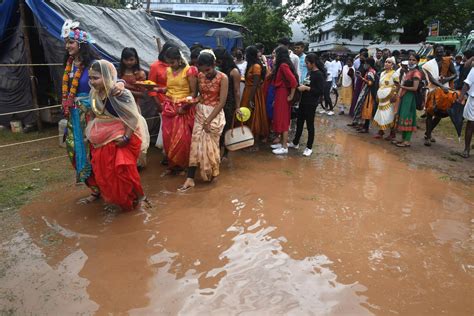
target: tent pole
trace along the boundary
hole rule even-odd
[[[24,42],[26,54],[27,62],[28,64],[32,64],[32,59],[30,43],[29,38],[29,31],[26,26],[26,22],[25,1],[23,0],[19,0],[19,4],[21,24],[23,32],[24,38]],[[29,73],[30,77],[32,98],[33,104],[33,108],[37,109],[38,107],[37,89],[36,82],[36,78],[32,67],[28,66]],[[38,130],[42,131],[42,127],[41,116],[38,111],[37,120],[37,124]]]
[[[147,0],[147,5],[146,12],[149,13],[150,13],[150,4],[151,0]]]

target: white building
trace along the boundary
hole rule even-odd
[[[373,43],[373,38],[368,34],[364,34],[355,36],[347,35],[338,36],[334,29],[337,22],[337,17],[331,14],[321,25],[318,31],[310,35],[309,51],[316,52],[323,51],[331,51],[336,50],[340,51],[346,49],[358,53],[361,48],[367,47]],[[398,37],[397,37],[392,40],[391,44],[399,44]],[[378,46],[383,47],[388,43],[382,43]]]
[[[222,20],[230,12],[241,12],[242,10],[241,0],[151,0],[150,5],[150,9],[153,10],[187,16],[217,20]],[[144,7],[146,7],[147,0],[144,0]]]

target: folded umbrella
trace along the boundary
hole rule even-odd
[[[463,123],[463,113],[464,105],[460,103],[456,100],[451,107],[451,108],[447,109],[448,114],[456,130],[458,137],[458,139],[460,139],[462,131]]]

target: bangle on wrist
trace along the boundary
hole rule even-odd
[[[127,136],[125,135],[124,134],[122,138],[124,142],[128,143],[130,140],[131,139]]]

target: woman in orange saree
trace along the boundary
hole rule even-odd
[[[269,136],[270,128],[266,110],[266,105],[264,96],[262,83],[265,77],[265,71],[258,57],[258,49],[254,46],[249,46],[246,50],[247,67],[245,73],[245,86],[241,101],[241,106],[250,108],[252,112],[250,123],[250,127],[256,140],[257,138],[265,139]]]

